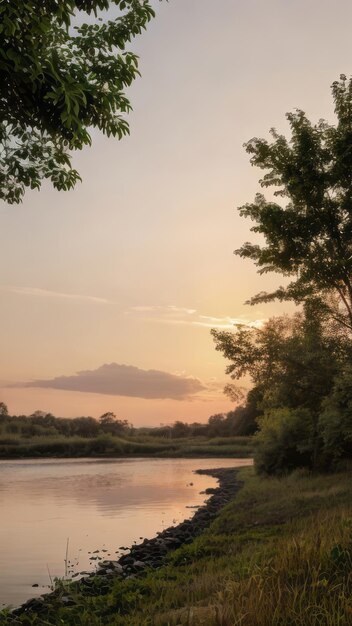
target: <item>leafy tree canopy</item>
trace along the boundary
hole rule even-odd
[[[271,129],[272,141],[255,138],[246,143],[247,152],[251,155],[251,163],[266,172],[260,182],[263,188],[273,188],[275,197],[286,199],[285,206],[274,200],[267,200],[264,195],[258,193],[254,202],[240,207],[240,214],[251,219],[255,223],[251,230],[264,236],[265,246],[246,242],[236,253],[242,257],[252,259],[258,267],[260,273],[277,272],[292,279],[288,285],[270,293],[263,292],[251,299],[250,304],[277,299],[301,302],[313,296],[320,300],[325,308],[342,324],[352,330],[352,80],[341,74],[340,80],[333,83],[332,88],[337,124],[332,126],[322,119],[316,124],[312,124],[301,109],[287,115],[291,131],[290,140]]]
[[[305,310],[291,317],[285,316],[269,319],[262,328],[249,328],[241,325],[236,332],[216,330],[211,331],[218,351],[222,352],[225,358],[230,362],[226,370],[233,380],[239,380],[245,376],[249,376],[254,386],[250,393],[250,400],[255,402],[256,408],[261,411],[281,407],[306,407],[315,414],[319,412],[322,400],[330,390],[341,363],[350,355],[350,346],[346,342],[342,328],[330,323],[314,301],[305,304]]]
[[[124,92],[138,74],[138,60],[136,55],[125,50],[126,44],[143,31],[154,14],[149,0],[16,0],[3,0],[0,4],[0,198],[12,204],[21,201],[26,188],[39,189],[43,179],[50,179],[55,188],[66,190],[72,188],[80,177],[77,171],[71,167],[70,152],[91,143],[89,127],[97,128],[107,135],[121,138],[129,132],[125,116],[132,108]],[[80,12],[96,15],[93,23],[73,27],[72,22]],[[98,14],[114,5],[119,9],[116,19],[108,20]]]
[[[8,409],[7,405],[3,402],[0,402],[0,415],[1,417],[5,417],[8,416]]]
[[[257,423],[255,464],[258,471],[269,473],[281,473],[296,467],[329,468],[336,457],[337,443],[343,457],[350,450],[351,434],[351,369],[347,368],[348,376],[340,377],[351,360],[352,345],[342,326],[332,320],[315,300],[304,303],[304,310],[291,317],[285,316],[270,319],[260,328],[240,327],[237,332],[212,330],[217,348],[230,362],[226,371],[235,381],[247,375],[254,385],[248,395],[245,418],[254,417]]]
[[[100,416],[99,421],[100,426],[104,432],[117,435],[121,434],[126,433],[132,430],[132,427],[127,420],[119,420],[113,412],[107,412]]]

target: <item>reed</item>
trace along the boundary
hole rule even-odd
[[[169,440],[161,437],[139,436],[124,438],[108,435],[102,435],[93,438],[54,436],[38,436],[26,438],[16,435],[10,436],[0,436],[0,459],[27,458],[60,457],[62,458],[112,456],[120,457],[129,456],[191,457],[223,456],[232,457],[236,456],[243,457],[251,456],[253,452],[253,444],[250,437],[217,438],[186,438]]]

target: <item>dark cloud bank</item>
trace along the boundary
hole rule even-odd
[[[72,376],[61,376],[47,380],[38,380],[18,384],[17,387],[34,388],[45,388],[83,392],[143,398],[148,399],[167,399],[184,400],[205,389],[199,379],[179,376],[156,370],[142,370],[137,367],[112,363],[103,365],[95,370],[82,371]]]

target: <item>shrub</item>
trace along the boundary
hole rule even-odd
[[[323,403],[323,410],[319,420],[319,427],[324,444],[325,451],[331,458],[333,462],[343,458],[352,457],[352,367],[349,366],[337,377],[332,391]]]
[[[289,409],[285,408],[270,410],[262,417],[258,419],[259,430],[255,437],[256,446],[255,459],[255,465],[258,473],[278,474],[304,467],[313,467],[315,450],[314,425],[314,418],[308,409],[304,408]]]

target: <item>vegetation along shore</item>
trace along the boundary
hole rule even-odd
[[[28,416],[9,415],[7,407],[4,403],[0,403],[0,459],[40,458],[55,457],[65,458],[92,457],[156,456],[161,457],[247,457],[253,455],[253,441],[249,435],[253,433],[256,425],[248,420],[248,411],[241,407],[227,413],[210,416],[207,423],[203,424],[198,423],[188,424],[178,421],[172,424],[155,428],[135,428],[125,420],[118,419],[113,412],[105,413],[97,420],[89,416],[70,419],[57,417],[39,410]]]
[[[261,478],[251,468],[236,471],[222,470],[208,472],[219,477],[220,484],[206,505],[197,511],[193,519],[173,529],[168,529],[152,540],[146,540],[115,563],[104,563],[100,573],[77,582],[58,582],[55,592],[42,601],[36,599],[14,613],[3,611],[0,615],[0,626],[34,625],[101,626],[193,625],[302,626],[317,624],[325,626],[352,624],[352,545],[351,541],[352,517],[352,487],[349,471],[327,475],[314,475],[304,471],[296,471],[285,477]]]
[[[94,438],[73,437],[69,439],[62,437],[53,437],[47,438],[35,437],[25,441],[15,438],[0,439],[0,459],[45,458],[123,457],[233,457],[247,457],[253,455],[253,441],[248,437],[216,438],[206,438],[198,439],[192,438],[169,440],[153,437],[144,436],[127,439],[107,435]]]

